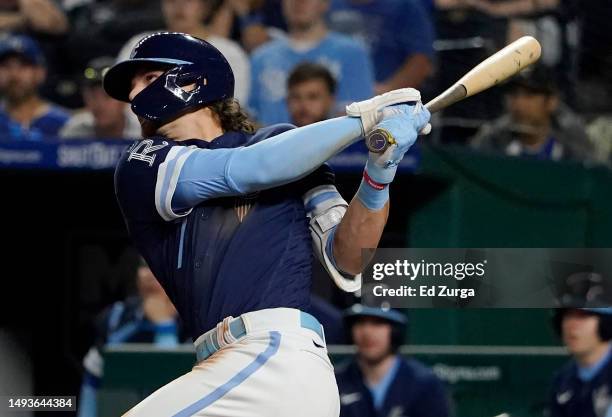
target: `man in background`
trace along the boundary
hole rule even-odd
[[[430,16],[420,0],[333,0],[329,15],[330,27],[334,30],[347,34],[363,42],[369,52],[374,66],[377,94],[400,88],[409,87],[421,89],[425,81],[433,72],[433,51],[434,29]]]
[[[550,407],[550,417],[607,417],[612,415],[612,364],[610,351],[612,335],[612,308],[561,308],[556,310],[553,321],[555,329],[562,339],[572,358],[559,372],[554,379]]]
[[[482,127],[472,141],[472,146],[481,150],[508,155],[547,160],[576,160],[581,161],[594,159],[594,148],[587,138],[584,126],[579,118],[568,109],[561,101],[553,72],[545,66],[536,66],[522,72],[510,82],[507,97],[507,114]]]
[[[286,82],[290,73],[295,66],[303,62],[313,62],[325,65],[337,81],[337,112],[344,114],[344,106],[352,102],[369,98],[373,91],[373,76],[370,59],[363,47],[349,37],[329,31],[324,17],[329,7],[329,0],[283,0],[283,10],[288,26],[288,35],[286,39],[279,39],[268,42],[253,52],[251,64],[252,76],[252,86],[249,107],[260,124],[288,123],[290,119],[286,101],[287,95]]]
[[[79,401],[78,417],[95,417],[97,413],[97,391],[102,379],[104,366],[101,351],[105,346],[127,343],[147,343],[163,347],[172,347],[187,339],[182,330],[176,309],[146,263],[142,258],[136,274],[138,295],[126,299],[115,303],[103,311],[98,317],[95,324],[96,338],[95,342],[83,360],[84,372]]]
[[[69,117],[68,113],[40,97],[38,90],[45,80],[46,76],[45,60],[43,54],[38,45],[33,39],[22,35],[8,35],[0,39],[0,93],[4,100],[0,113],[0,140],[17,141],[42,141],[48,138],[55,138]]]
[[[91,60],[82,74],[81,87],[85,110],[72,116],[60,132],[60,138],[65,139],[106,139],[115,138],[134,139],[140,137],[140,125],[137,119],[124,103],[108,96],[102,86],[104,72],[115,63],[112,57],[101,57]]]
[[[287,104],[291,119],[291,123],[299,127],[325,120],[333,116],[333,111],[335,104],[336,82],[333,76],[327,68],[319,64],[306,62],[295,67],[289,76],[287,84],[288,93],[287,100]]]
[[[222,53],[229,63],[235,77],[235,97],[243,106],[248,102],[251,80],[250,63],[247,55],[239,44],[228,38],[217,35],[213,29],[206,23],[211,16],[215,4],[215,0],[161,0],[161,5],[165,27],[156,31],[166,30],[170,32],[179,32],[188,34],[209,42]],[[117,56],[117,62],[129,59],[130,53],[140,40],[154,32],[147,31],[137,34],[125,43]]]
[[[341,408],[340,417],[387,417],[398,416],[445,417],[449,415],[449,401],[442,383],[429,368],[412,358],[404,359],[397,353],[405,338],[407,319],[405,315],[396,310],[368,307],[357,304],[346,311],[345,318],[346,328],[350,330],[353,341],[357,348],[357,355],[346,364],[337,368],[336,376],[339,388]]]

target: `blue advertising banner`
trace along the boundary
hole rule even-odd
[[[124,140],[72,140],[64,142],[34,142],[0,143],[0,169],[35,169],[58,170],[67,169],[90,170],[102,170],[113,169],[122,152],[131,142]],[[338,172],[361,172],[367,159],[367,150],[364,143],[360,142],[351,146],[330,161],[330,165]],[[399,167],[399,172],[413,172],[418,167],[421,157],[420,149],[414,145],[406,154]]]

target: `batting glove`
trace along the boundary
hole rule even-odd
[[[386,130],[395,139],[395,144],[391,145],[384,153],[380,154],[370,152],[365,170],[369,178],[378,184],[389,184],[394,178],[398,165],[401,161],[404,155],[415,142],[420,131],[427,126],[430,118],[430,112],[423,106],[421,101],[410,105],[404,104],[385,108],[382,113],[383,116],[382,121],[375,127]]]
[[[404,88],[395,90],[379,95],[367,100],[352,103],[346,107],[346,112],[349,117],[359,117],[362,125],[362,132],[364,136],[368,134],[382,118],[382,110],[389,106],[402,103],[419,102],[421,99],[420,91],[410,88]]]

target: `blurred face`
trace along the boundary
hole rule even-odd
[[[598,332],[599,318],[593,314],[589,314],[580,310],[568,310],[564,315],[562,321],[562,337],[564,342],[571,354],[578,356],[588,355],[594,351],[604,343],[599,337]]]
[[[149,296],[160,295],[165,295],[165,292],[162,287],[157,280],[148,266],[140,266],[137,271],[137,285],[138,291],[141,297],[145,298]]]
[[[103,128],[110,128],[124,122],[125,103],[114,99],[107,95],[102,86],[90,86],[83,88],[83,98],[87,109],[93,114],[95,121],[95,126]]]
[[[357,320],[352,327],[352,337],[358,351],[358,355],[364,360],[373,363],[378,363],[387,357],[392,354],[392,346],[391,342],[392,326],[384,320],[372,317],[364,317]]]
[[[331,112],[334,102],[334,98],[329,91],[326,82],[320,79],[312,79],[297,84],[291,87],[288,93],[287,103],[290,115],[294,124],[299,127],[327,119]]]
[[[328,0],[283,0],[283,11],[289,27],[293,29],[303,30],[308,28],[322,20],[328,9]]]
[[[203,24],[210,11],[207,1],[203,0],[162,0],[162,8],[165,21],[169,30],[173,31],[189,33],[193,29]]]
[[[538,93],[534,93],[524,89],[519,88],[508,95],[507,102],[509,111],[514,122],[527,127],[538,127],[550,124],[551,116],[556,110],[558,105],[558,101],[557,97]]]
[[[44,81],[46,74],[44,68],[33,65],[19,57],[8,57],[0,62],[0,93],[10,102],[18,102],[27,99],[36,95],[39,87]]]

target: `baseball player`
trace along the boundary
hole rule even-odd
[[[125,414],[129,416],[267,416],[338,416],[339,408],[338,392],[321,325],[303,310],[308,304],[312,248],[336,283],[347,292],[360,288],[361,248],[376,248],[388,214],[388,185],[393,179],[397,165],[422,129],[428,130],[429,112],[421,105],[418,90],[400,90],[346,107],[350,115],[297,129],[289,125],[275,125],[256,131],[233,97],[234,83],[231,69],[223,55],[208,43],[185,34],[161,32],[143,38],[134,49],[129,60],[118,63],[107,72],[103,85],[110,96],[129,103],[141,122],[144,139],[134,143],[119,160],[115,175],[116,194],[131,236],[179,312],[194,340],[198,360],[192,371],[161,388]],[[386,128],[398,143],[381,155],[372,154],[366,163],[362,184],[349,206],[334,188],[332,172],[322,163],[376,127]]]
[[[554,380],[550,408],[550,417],[612,417],[612,354],[611,350],[612,330],[612,308],[604,308],[561,308],[556,310],[553,321],[555,329],[562,339],[573,359],[559,371]]]
[[[377,308],[355,304],[345,312],[345,323],[357,348],[357,355],[348,362],[338,366],[336,375],[340,393],[341,417],[399,417],[408,416],[431,417],[449,417],[449,400],[443,384],[430,369],[413,358],[404,359],[398,353],[399,348],[405,339],[407,324],[407,316],[396,310]]]

